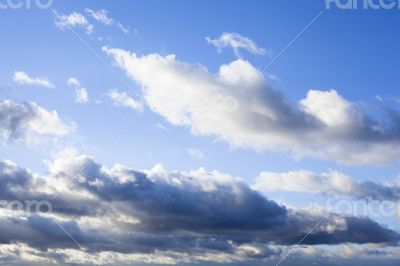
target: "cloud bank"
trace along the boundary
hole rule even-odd
[[[201,169],[186,172],[168,171],[159,165],[150,170],[142,171],[133,170],[118,164],[108,168],[99,164],[89,157],[68,150],[48,163],[49,170],[46,176],[37,175],[8,161],[0,161],[0,189],[3,200],[49,200],[53,206],[51,213],[36,212],[29,215],[18,210],[4,209],[0,212],[0,241],[20,246],[26,250],[58,250],[62,253],[76,253],[69,256],[75,259],[82,255],[82,250],[65,234],[64,230],[90,254],[85,260],[92,261],[97,260],[108,254],[114,258],[127,256],[143,258],[149,256],[155,259],[160,256],[176,262],[210,261],[217,262],[261,258],[270,258],[280,256],[282,249],[296,244],[309,233],[302,244],[309,245],[354,243],[361,244],[373,243],[392,246],[398,243],[400,236],[397,232],[388,229],[365,217],[352,217],[331,213],[308,210],[293,210],[268,199],[249,187],[243,180],[220,172]]]

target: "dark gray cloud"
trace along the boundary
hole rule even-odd
[[[53,202],[53,212],[76,219],[82,217],[100,218],[123,214],[137,222],[115,221],[114,225],[123,228],[124,233],[112,234],[99,230],[93,234],[99,237],[91,238],[89,232],[81,229],[79,222],[70,230],[76,233],[76,238],[94,248],[121,249],[121,245],[113,245],[109,243],[98,243],[92,239],[107,239],[116,243],[125,242],[124,248],[156,250],[154,249],[177,249],[198,246],[210,245],[209,249],[230,248],[229,242],[237,244],[252,243],[276,243],[286,245],[295,244],[309,232],[324,216],[310,212],[290,210],[266,198],[252,189],[241,180],[219,173],[200,170],[187,173],[169,172],[158,169],[147,172],[137,171],[118,166],[108,170],[87,157],[63,159],[71,164],[64,170],[59,167],[58,172],[50,174],[61,180],[68,180],[69,189],[76,190],[75,194],[66,195],[60,194]],[[395,244],[399,239],[399,234],[381,226],[367,218],[343,217],[336,214],[329,214],[326,220],[310,234],[305,243],[314,244],[363,243],[382,243]],[[3,199],[17,199],[22,200],[29,197],[50,199],[50,194],[33,191],[41,186],[50,186],[46,182],[35,180],[32,174],[27,171],[3,162],[1,169]],[[37,231],[42,228],[50,231],[42,234],[52,236],[53,227],[59,231],[58,226],[54,226],[45,219],[37,217],[25,224],[32,230]],[[90,192],[91,199],[81,195]],[[77,176],[77,169],[84,169]],[[57,245],[57,241],[49,241]],[[45,240],[44,246],[49,245]],[[218,241],[209,241],[214,238]]]
[[[280,248],[269,248],[273,245],[291,246],[296,244],[307,235],[303,243],[308,245],[354,243],[378,243],[386,245],[397,245],[400,235],[396,232],[386,228],[367,218],[342,216],[332,213],[322,214],[305,210],[293,210],[268,199],[256,191],[252,190],[243,180],[215,171],[209,172],[204,169],[188,172],[169,172],[158,166],[148,171],[137,171],[118,165],[109,169],[97,163],[89,157],[76,155],[57,159],[49,165],[49,174],[41,177],[6,161],[0,162],[1,200],[47,199],[53,204],[53,213],[33,213],[28,215],[16,212],[14,216],[0,215],[0,242],[5,244],[22,243],[41,251],[56,249],[80,249],[67,235],[64,230],[89,252],[115,252],[121,254],[147,254],[152,256],[160,252],[171,252],[193,256],[206,253],[229,254],[247,259],[268,258],[281,254]],[[52,201],[54,195],[53,190],[60,194]],[[242,248],[251,245],[251,250]],[[315,225],[316,229],[309,233]]]

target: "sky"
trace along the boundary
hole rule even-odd
[[[330,0],[280,1],[114,1],[0,0],[1,41],[0,58],[0,265],[353,265],[397,265],[400,258],[399,240],[400,194],[400,98],[398,87],[400,31],[396,25],[400,10],[398,1],[347,1]]]

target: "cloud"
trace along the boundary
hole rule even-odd
[[[185,253],[189,256],[199,254],[216,253],[237,255],[240,249],[246,259],[257,255],[268,257],[275,253],[271,251],[270,246],[277,245],[289,246],[297,244],[299,240],[309,233],[310,228],[317,226],[302,243],[308,245],[352,243],[377,243],[393,245],[400,240],[399,234],[378,224],[366,217],[351,217],[330,213],[323,213],[307,210],[293,210],[268,199],[249,187],[243,180],[217,171],[208,171],[202,168],[186,172],[169,172],[159,165],[147,171],[137,171],[117,164],[110,168],[100,165],[91,158],[68,150],[48,164],[49,168],[47,176],[39,176],[8,161],[0,162],[1,191],[4,200],[46,199],[52,203],[52,213],[43,215],[39,212],[23,218],[24,214],[16,212],[9,217],[0,212],[0,241],[10,243],[23,243],[35,248],[75,249],[75,244],[67,238],[57,225],[62,225],[70,235],[90,252],[109,252],[150,254],[160,252],[172,252]],[[327,221],[318,224],[325,216]],[[59,195],[54,199],[54,193]]]
[[[303,170],[295,171],[280,173],[270,172],[261,172],[257,178],[254,188],[264,191],[290,191],[316,193],[350,193],[353,189],[353,182],[348,176],[334,171],[322,174],[318,177],[314,172]]]
[[[33,78],[31,77],[26,73],[22,71],[15,71],[14,73],[13,80],[17,83],[21,85],[32,85],[44,87],[49,88],[54,88],[55,86],[50,81],[47,77],[39,77]]]
[[[46,200],[52,204],[52,212],[43,213],[39,211],[29,214],[13,209],[4,209],[0,204],[0,242],[15,245],[9,247],[36,256],[38,260],[44,256],[41,250],[48,250],[45,257],[63,265],[69,260],[84,260],[86,264],[95,261],[104,264],[125,262],[129,259],[140,262],[165,263],[217,262],[222,263],[260,259],[279,258],[285,249],[295,245],[308,234],[302,244],[307,245],[336,245],[344,243],[376,243],[382,245],[395,245],[400,239],[399,234],[378,224],[366,217],[353,217],[319,211],[290,209],[266,198],[258,192],[250,188],[242,179],[216,171],[208,171],[202,168],[191,171],[167,171],[160,165],[145,171],[133,170],[118,164],[110,168],[100,165],[88,156],[80,155],[74,150],[66,150],[47,164],[48,172],[42,176],[20,167],[9,161],[0,161],[0,190],[3,200],[25,202],[29,200]],[[83,247],[90,256],[86,256],[65,233],[60,226]],[[316,253],[305,250],[301,254],[309,256]],[[53,257],[54,253],[64,255]],[[308,232],[316,225],[315,231]],[[325,222],[319,222],[325,217]]]
[[[142,110],[143,108],[142,104],[139,102],[128,96],[129,95],[125,92],[120,92],[116,89],[112,90],[110,90],[107,94],[108,97],[112,100],[114,105],[117,106],[122,107],[126,107],[135,110]]]
[[[240,49],[245,50],[253,54],[259,55],[263,55],[269,52],[262,48],[258,47],[256,43],[250,39],[241,35],[237,33],[231,32],[233,33],[224,33],[216,39],[209,38],[211,37],[206,37],[206,41],[210,44],[214,45],[220,52],[224,48],[231,47],[237,57],[241,58]]]
[[[61,120],[56,111],[49,111],[32,102],[26,103],[16,103],[10,100],[5,100],[0,103],[0,118],[3,138],[17,139],[22,137],[30,132],[39,134],[61,136],[71,133],[74,129],[75,126],[71,123],[65,122]]]
[[[323,122],[325,125],[333,127],[349,127],[353,122],[357,125],[362,126],[364,117],[347,101],[334,90],[326,91],[310,90],[308,93],[306,98],[300,101],[300,104],[303,109],[305,113],[309,114],[314,117]]]
[[[352,246],[348,245],[340,250],[332,250],[301,245],[294,249],[283,249],[277,248],[269,250],[275,254],[272,258],[257,260],[257,254],[260,250],[259,246],[244,245],[237,248],[237,254],[219,253],[207,253],[199,254],[195,257],[203,265],[249,265],[259,266],[266,265],[274,265],[279,262],[280,258],[277,254],[279,249],[284,255],[291,251],[290,255],[285,261],[285,265],[292,266],[320,265],[329,266],[340,265],[345,266],[364,265],[371,266],[375,265],[386,266],[395,266],[400,257],[398,248],[385,248],[370,246]],[[140,264],[153,265],[180,265],[185,266],[192,265],[191,261],[191,257],[184,253],[172,252],[159,252],[152,254],[103,252],[89,254],[82,250],[68,249],[49,249],[45,251],[32,248],[23,244],[2,244],[0,247],[0,265],[10,265],[11,262],[16,265],[27,266],[44,266],[65,265],[65,261],[74,265],[104,265],[123,266]],[[251,254],[252,252],[256,255],[251,259],[247,260],[243,260],[243,254]]]
[[[85,8],[85,12],[88,14],[98,22],[110,27],[112,26],[116,26],[117,27],[126,34],[129,33],[129,28],[125,26],[119,22],[113,19],[108,16],[108,11],[103,9],[95,11],[91,9],[87,8]]]
[[[395,111],[387,108],[372,117],[358,108],[355,104],[345,99],[335,90],[324,91],[318,90],[310,90],[304,99],[294,102],[289,101],[283,93],[270,87],[262,78],[262,73],[248,62],[240,59],[221,66],[216,74],[209,72],[206,67],[198,64],[190,64],[176,59],[175,55],[162,56],[158,54],[140,56],[121,49],[114,49],[103,47],[104,51],[114,59],[115,64],[126,72],[132,80],[136,81],[142,88],[144,98],[151,110],[166,118],[172,125],[188,126],[194,135],[214,136],[227,142],[234,147],[252,148],[258,150],[278,150],[292,151],[294,155],[334,160],[346,164],[383,164],[398,160],[400,153],[400,133],[399,114]],[[241,92],[250,85],[246,92]]]
[[[400,188],[396,184],[388,185],[379,184],[368,181],[362,182],[352,180],[350,177],[342,173],[334,171],[319,174],[309,171],[301,170],[303,171],[294,171],[281,173],[271,172],[261,172],[257,178],[253,187],[260,191],[282,191],[303,192],[315,194],[321,194],[333,196],[347,196],[359,199],[366,199],[370,198],[374,200],[385,201],[394,201],[396,202],[400,200]]]
[[[85,103],[89,101],[88,96],[87,90],[83,87],[76,90],[76,100],[74,100],[78,103]]]
[[[71,88],[75,89],[75,102],[78,103],[85,103],[89,102],[89,95],[86,89],[87,88],[81,87],[81,82],[77,79],[72,77],[67,80],[67,85]]]
[[[95,20],[104,24],[105,25],[110,26],[113,24],[113,20],[110,18],[109,18],[107,14],[108,12],[105,10],[104,9],[96,11],[86,8],[85,9],[86,13],[90,14]]]
[[[22,103],[16,103],[10,100],[5,100],[0,103],[0,135],[3,139],[26,142],[31,142],[37,137],[46,135],[51,136],[63,136],[69,134],[74,131],[75,127],[73,123],[64,121],[61,119],[56,111],[49,111],[32,102]]]
[[[188,148],[190,149],[187,149],[188,154],[192,157],[198,159],[202,159],[204,158],[204,154],[201,150],[193,148]]]
[[[80,87],[81,85],[80,81],[77,79],[73,77],[69,78],[67,81],[67,85],[71,87]]]
[[[84,28],[87,34],[91,34],[92,33],[94,28],[92,24],[90,24],[84,15],[80,13],[76,12],[72,12],[72,13],[68,15],[62,14],[61,15],[54,11],[55,24],[58,28],[63,30],[66,29],[71,29],[75,27],[79,27]]]

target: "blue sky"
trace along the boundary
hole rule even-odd
[[[77,157],[87,155],[98,164],[110,170],[115,163],[146,173],[159,163],[167,170],[186,174],[202,167],[239,178],[259,194],[292,208],[310,208],[313,204],[325,206],[328,198],[345,196],[363,201],[370,196],[398,203],[399,145],[400,141],[398,79],[400,41],[397,20],[400,11],[396,9],[387,10],[326,8],[324,1],[240,1],[201,1],[186,3],[179,1],[54,1],[47,10],[36,7],[0,10],[2,42],[0,72],[1,100],[19,104],[33,102],[52,113],[57,122],[41,117],[27,125],[19,125],[17,134],[3,123],[2,157],[47,179],[53,178],[60,167],[56,162],[69,151]],[[212,92],[219,93],[217,87],[225,85],[240,90],[246,82],[227,80],[239,77],[247,81],[253,72],[263,74],[262,80],[245,95],[234,94],[239,110],[258,133],[252,134],[234,113],[224,118],[225,110],[215,117],[196,110],[176,109],[180,105],[193,109],[193,103],[184,101],[196,95],[213,103]],[[251,52],[247,46],[240,50],[240,57],[229,47],[216,47],[205,38],[217,40],[225,34],[242,37],[266,53]],[[398,218],[371,214],[371,219],[393,230],[398,230]],[[80,25],[65,21],[68,26],[57,24],[60,17],[66,19],[75,12],[87,20]],[[103,9],[110,24],[96,20],[91,11],[99,15]],[[42,135],[36,127],[43,130],[46,120],[57,125]],[[84,88],[89,97],[77,102],[76,93]],[[172,122],[182,113],[189,115],[190,121]],[[15,79],[16,71],[25,73],[30,81]],[[227,76],[217,74],[222,65],[229,66]],[[58,134],[61,125],[70,125],[69,133]],[[110,96],[112,92],[123,98],[123,104]],[[33,84],[45,79],[54,86]],[[351,239],[335,245],[354,245]],[[299,182],[300,171],[310,171]],[[223,97],[230,97],[231,93],[221,88]],[[294,171],[294,177],[285,178],[284,173]],[[176,106],[167,105],[171,99],[177,100]],[[122,106],[129,102],[143,107]],[[265,139],[258,142],[254,139],[257,134]],[[267,122],[270,116],[279,118],[272,122]],[[360,241],[363,246],[374,242]],[[238,71],[233,67],[232,62],[237,62]],[[341,173],[337,180],[332,173]],[[395,249],[389,245],[381,250]],[[75,78],[79,84],[68,82]],[[174,53],[175,59],[167,58]],[[152,61],[150,54],[157,57]],[[349,159],[354,156],[360,160]]]
[[[9,37],[4,41],[2,56],[7,63],[2,65],[2,87],[15,87],[7,92],[24,100],[33,100],[47,107],[56,109],[63,115],[78,123],[81,136],[87,138],[86,146],[100,147],[131,117],[137,115],[137,120],[119,140],[125,145],[152,132],[156,138],[169,141],[160,141],[158,145],[170,145],[158,150],[157,157],[143,158],[144,150],[149,151],[149,142],[134,158],[135,148],[129,149],[129,162],[141,167],[148,167],[161,160],[175,169],[182,169],[181,160],[188,154],[182,153],[178,161],[170,156],[173,150],[208,146],[211,150],[205,152],[216,157],[206,163],[213,168],[220,168],[232,160],[240,162],[244,150],[232,151],[225,144],[209,145],[211,139],[191,137],[185,129],[175,128],[168,134],[153,127],[158,123],[164,123],[163,119],[149,112],[135,114],[126,109],[119,109],[108,106],[80,105],[65,100],[75,97],[64,81],[71,76],[77,77],[91,93],[93,99],[105,101],[101,96],[114,87],[128,92],[127,83],[132,90],[138,90],[136,85],[121,72],[117,73],[124,80],[125,84],[115,77],[72,33],[60,31],[54,26],[52,10],[30,9],[4,13],[1,19],[7,24],[16,19],[19,23],[13,23],[13,32],[5,27],[1,30]],[[325,6],[319,1],[310,1],[300,4],[271,2],[256,4],[257,8],[240,5],[230,5],[230,12],[222,12],[224,5],[211,10],[202,4],[186,7],[165,3],[154,11],[152,3],[130,3],[128,7],[110,6],[100,2],[92,4],[94,9],[105,6],[110,13],[134,29],[127,35],[100,25],[95,34],[111,39],[107,43],[97,41],[94,36],[83,36],[85,40],[98,53],[105,58],[99,51],[102,45],[124,48],[143,53],[159,52],[163,54],[173,53],[187,62],[204,64],[213,72],[222,64],[234,60],[235,56],[231,51],[225,50],[219,54],[204,40],[205,36],[217,36],[226,31],[238,32],[255,40],[261,46],[273,51],[272,57],[260,57],[245,53],[245,57],[262,70]],[[398,40],[393,33],[393,21],[398,12],[390,10],[386,12],[358,10],[353,11],[331,10],[323,14],[321,18],[267,70],[278,77],[280,81],[272,81],[274,86],[284,92],[292,100],[302,99],[309,89],[335,89],[348,99],[363,104],[378,105],[374,95],[396,96],[396,65]],[[44,73],[60,88],[52,91],[16,87],[10,77],[17,68],[36,75]],[[244,157],[253,156],[247,163],[257,161],[255,165],[260,170],[266,167],[283,171],[285,166],[274,155],[248,153]],[[52,7],[65,13],[86,8],[86,3],[56,3]],[[128,159],[123,150],[112,151],[119,145],[112,145],[110,152],[112,160],[103,155],[106,163]],[[323,169],[338,165],[302,160],[297,167],[313,166]],[[234,167],[238,164],[233,162],[227,170],[243,175],[243,168]],[[241,14],[251,14],[252,19],[241,21],[236,18]],[[394,176],[397,170],[394,166],[388,174]],[[199,166],[195,159],[187,167]],[[370,174],[374,169],[369,169],[361,175]],[[154,12],[155,19],[147,13]],[[50,47],[60,47],[61,51]],[[80,115],[85,111],[89,115]],[[200,10],[193,14],[192,10]]]

